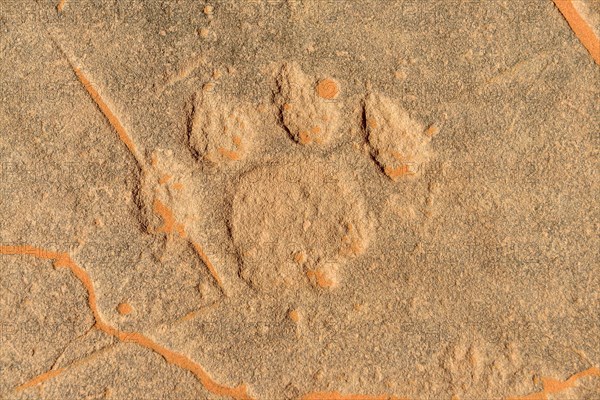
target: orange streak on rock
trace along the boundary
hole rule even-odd
[[[91,82],[79,67],[77,67],[59,43],[50,35],[50,38],[63,55],[79,81],[83,86],[102,113],[116,132],[119,138],[125,145],[129,151],[135,158],[141,170],[145,172],[146,166],[145,161],[137,149],[135,144],[118,118],[112,111],[99,93],[94,87]],[[61,12],[65,4],[66,0],[61,0],[57,6],[57,10]]]
[[[215,302],[213,303],[198,309],[192,311],[175,321],[176,323],[188,321],[214,308],[218,303],[219,302]]]
[[[166,174],[159,178],[159,184],[162,185],[168,182],[168,181],[172,179],[172,176],[167,174]]]
[[[323,271],[317,270],[309,270],[305,273],[309,279],[315,279],[316,282],[320,287],[325,288],[329,288],[334,286],[334,282],[326,277]]]
[[[56,7],[57,10],[60,14],[63,11],[66,1],[67,0],[60,0]]]
[[[176,365],[193,373],[203,385],[208,390],[213,393],[224,396],[228,396],[237,399],[250,399],[245,384],[234,388],[230,388],[215,383],[202,367],[185,356],[170,350],[154,342],[150,339],[139,333],[135,332],[117,332],[117,338],[124,342],[135,343],[150,349],[161,355],[169,363]]]
[[[409,166],[407,165],[402,165],[396,168],[389,167],[385,167],[384,170],[385,174],[387,175],[394,180],[400,177],[408,175],[414,175],[414,172],[410,171]]]
[[[29,381],[21,385],[14,390],[16,391],[20,391],[44,382],[61,374],[65,372],[75,366],[84,364],[98,357],[110,349],[114,347],[114,344],[94,352],[89,355],[88,356],[75,361],[72,363],[62,368],[56,369],[52,369],[35,377]]]
[[[172,210],[159,200],[155,199],[153,206],[155,213],[160,216],[163,220],[163,226],[159,227],[156,232],[160,233],[163,232],[170,235],[176,232],[182,237],[186,237],[183,225],[178,223],[175,219]]]
[[[556,6],[562,14],[575,34],[590,54],[596,63],[600,65],[600,40],[588,24],[577,11],[572,2],[572,0],[553,0]]]
[[[11,255],[29,255],[33,256],[37,258],[54,260],[60,257],[61,255],[60,253],[44,250],[36,247],[30,246],[0,246],[0,254]]]
[[[192,246],[198,255],[207,267],[212,276],[215,280],[223,292],[224,294],[224,288],[221,280],[214,266],[211,262],[208,257],[199,244],[191,240],[190,241]]]
[[[545,392],[540,392],[536,393],[533,393],[528,395],[516,397],[512,397],[505,399],[508,400],[548,400],[547,396]]]
[[[130,138],[122,124],[106,103],[81,70],[73,65],[71,65],[75,74],[93,100],[104,115],[110,124],[116,131],[120,139],[126,146],[141,167],[144,168],[144,161],[137,149],[132,139]]]
[[[300,400],[400,400],[402,399],[394,396],[386,395],[377,395],[373,396],[369,395],[354,394],[344,395],[338,392],[315,392],[304,395]]]
[[[547,377],[542,378],[543,389],[541,392],[533,393],[528,395],[508,398],[507,400],[548,400],[548,394],[553,394],[558,393],[575,386],[578,380],[585,377],[592,376],[600,377],[600,369],[596,367],[592,367],[590,368],[579,372],[573,375],[566,380],[562,381]]]
[[[438,126],[434,125],[430,125],[424,132],[426,136],[432,137],[438,134],[440,129],[439,128]]]
[[[220,147],[216,150],[223,156],[233,161],[237,161],[241,159],[241,157],[238,153],[234,151],[228,150],[222,147]]]
[[[67,253],[60,253],[48,251],[30,246],[0,246],[0,254],[7,255],[29,255],[40,258],[54,260],[54,266],[58,268],[67,268],[78,278],[85,288],[88,294],[88,304],[94,317],[96,328],[124,342],[137,344],[153,351],[160,355],[169,363],[190,371],[209,392],[216,394],[242,400],[251,399],[244,384],[234,388],[227,387],[216,383],[202,367],[184,355],[175,352],[164,347],[138,332],[127,332],[118,330],[102,320],[100,313],[97,307],[95,291],[90,277],[82,268],[75,263]],[[63,369],[58,369],[41,375],[23,385],[19,386],[16,390],[22,390],[47,380],[61,373]]]
[[[66,370],[61,368],[55,370],[51,370],[42,374],[27,382],[19,386],[14,390],[21,391],[44,382],[60,374]]]
[[[600,369],[593,367],[575,374],[570,377],[565,381],[561,381],[550,378],[542,378],[543,388],[544,386],[544,392],[549,393],[556,393],[565,390],[574,386],[578,380],[584,377],[591,376],[595,376],[600,377]]]

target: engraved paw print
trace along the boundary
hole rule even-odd
[[[297,64],[285,63],[275,78],[276,93],[273,100],[277,118],[270,122],[261,118],[255,108],[232,99],[225,99],[215,92],[197,94],[194,100],[188,128],[188,143],[196,159],[194,165],[187,165],[167,153],[157,151],[156,171],[162,171],[153,179],[163,183],[170,180],[168,171],[176,171],[179,178],[154,190],[155,199],[173,211],[174,229],[190,235],[192,241],[212,226],[212,239],[217,243],[229,242],[234,255],[238,275],[252,287],[260,291],[278,291],[297,288],[310,284],[318,289],[331,289],[339,284],[349,261],[366,253],[374,233],[374,219],[362,193],[360,178],[337,148],[326,155],[314,152],[315,146],[327,149],[343,135],[341,128],[344,99],[338,81],[332,78],[312,77],[304,73]],[[381,95],[370,93],[362,99],[364,118],[363,137],[374,161],[389,178],[395,181],[416,176],[420,166],[430,158],[429,145],[431,136],[393,100]],[[267,149],[274,144],[263,138],[256,140],[265,131],[288,136],[300,146],[294,147],[291,141],[289,150],[279,152]],[[227,204],[227,214],[216,218],[223,227],[215,230],[212,217],[221,207],[210,208],[218,198]],[[218,260],[214,268],[219,271]]]

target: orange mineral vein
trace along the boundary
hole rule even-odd
[[[60,368],[55,370],[51,370],[41,374],[19,386],[14,390],[21,391],[26,389],[37,385],[55,377],[59,375],[64,372],[67,368]]]
[[[385,395],[378,395],[372,396],[370,395],[352,394],[345,395],[338,392],[314,392],[303,396],[300,400],[404,400],[395,396]]]
[[[130,152],[134,157],[143,170],[145,165],[144,160],[138,151],[134,143],[117,117],[112,111],[82,71],[78,67],[71,65],[74,72],[77,77],[108,121],[118,134],[119,138],[126,146]]]
[[[573,0],[554,0],[554,3],[564,17],[575,34],[590,54],[596,63],[600,65],[600,40],[591,27],[576,9],[572,1]]]
[[[100,355],[105,353],[116,347],[112,344],[94,352],[85,357],[75,361],[66,366],[62,368],[55,369],[51,369],[48,371],[37,376],[17,387],[14,391],[21,391],[31,387],[35,386],[53,378],[70,369],[76,366],[84,364],[99,357]]]
[[[523,396],[513,397],[506,399],[509,400],[547,400],[549,394],[554,394],[559,393],[567,389],[574,387],[578,380],[585,377],[592,376],[600,377],[600,369],[596,367],[592,367],[573,375],[566,380],[562,381],[547,377],[542,378],[543,391]]]
[[[162,356],[167,362],[189,371],[193,374],[207,390],[217,395],[226,396],[236,399],[251,399],[247,392],[247,388],[243,384],[234,388],[221,385],[214,381],[202,366],[182,354],[173,351],[155,342],[141,333],[122,331],[110,325],[103,320],[97,307],[96,295],[92,281],[87,272],[74,262],[67,253],[54,252],[31,246],[0,246],[0,255],[28,255],[42,259],[53,260],[55,268],[67,268],[78,278],[85,288],[88,294],[88,305],[94,317],[96,328],[118,339],[123,342],[134,343],[147,348]],[[21,390],[60,374],[63,370],[59,369],[39,376],[26,384],[20,386],[17,390]]]
[[[0,255],[27,255],[42,259],[53,260],[55,268],[67,268],[82,283],[88,294],[88,305],[93,315],[96,328],[126,343],[134,343],[147,348],[162,356],[167,362],[189,371],[193,374],[207,390],[217,395],[226,396],[236,399],[251,399],[244,384],[231,388],[216,383],[200,365],[184,355],[168,349],[140,333],[123,331],[116,328],[103,321],[97,307],[96,296],[92,281],[87,272],[74,262],[68,254],[50,251],[31,246],[0,246]],[[549,394],[556,394],[575,386],[578,380],[585,377],[593,376],[600,377],[600,369],[595,366],[575,374],[563,381],[546,377],[542,378],[543,391],[529,395],[509,398],[511,400],[547,400]],[[313,392],[303,396],[300,400],[399,400],[399,398],[388,395],[372,395],[351,394],[345,395],[338,392]],[[17,392],[36,385],[63,373],[68,368],[62,368],[44,373],[17,387]]]

